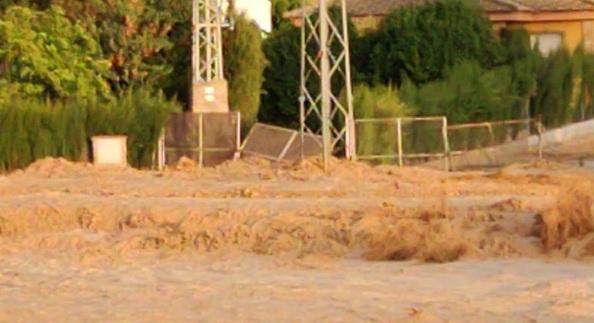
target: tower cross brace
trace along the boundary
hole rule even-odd
[[[302,24],[301,41],[301,85],[300,108],[301,140],[303,148],[306,134],[321,135],[324,169],[329,172],[329,161],[332,155],[342,152],[347,159],[356,159],[356,146],[351,77],[350,50],[346,1],[342,0],[333,1],[333,5],[340,9],[340,17],[334,20],[331,16],[328,7],[328,0],[319,0],[319,4],[314,12],[307,14],[308,5],[307,1],[303,0],[302,7],[304,15]]]

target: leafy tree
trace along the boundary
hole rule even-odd
[[[509,28],[503,30],[501,35],[502,43],[505,46],[507,54],[506,63],[510,66],[512,74],[512,92],[516,94],[519,99],[515,101],[513,109],[513,118],[532,118],[530,111],[530,106],[532,98],[537,94],[538,86],[537,72],[543,59],[542,55],[535,49],[531,47],[529,35],[527,31],[521,28]]]
[[[542,63],[537,73],[538,83],[538,90],[533,100],[532,107],[532,111],[533,115],[542,115],[544,120],[545,125],[554,127],[561,126],[571,121],[576,111],[571,108],[576,106],[572,103],[575,87],[574,67],[571,54],[566,49],[562,49],[549,55]]]
[[[50,6],[51,2],[51,0],[0,0],[0,11],[3,11],[9,7],[15,5],[27,7],[35,9],[46,9]]]
[[[235,26],[233,30],[225,30],[223,37],[224,41],[225,76],[229,83],[229,104],[231,109],[240,111],[242,120],[242,128],[248,131],[257,120],[263,81],[263,72],[266,65],[266,59],[262,50],[262,37],[261,32],[258,26],[243,15],[236,15],[232,13],[235,19]]]
[[[80,22],[93,34],[100,44],[105,56],[110,62],[115,77],[111,82],[112,87],[118,91],[124,91],[130,87],[145,86],[161,88],[175,82],[171,80],[172,72],[177,64],[172,58],[181,58],[177,53],[173,54],[176,49],[172,40],[178,40],[186,43],[191,41],[191,30],[184,33],[183,40],[172,32],[179,32],[178,25],[183,24],[188,28],[191,18],[191,2],[180,0],[146,0],[140,1],[118,0],[109,1],[101,0],[52,0],[65,9],[69,17]],[[189,50],[188,46],[183,46],[183,50]],[[185,56],[190,56],[189,52],[185,52]],[[182,73],[174,76],[179,78]]]
[[[421,115],[429,116],[442,115],[447,117],[449,122],[454,124],[472,122],[509,119],[512,114],[511,105],[517,99],[510,89],[511,79],[511,72],[509,67],[505,66],[489,70],[484,70],[477,61],[463,61],[445,70],[443,80],[431,82],[416,88],[410,81],[405,80],[405,84],[401,89],[404,98],[408,100],[408,104],[415,106]]]
[[[263,86],[264,91],[262,95],[259,119],[264,122],[295,128],[299,127],[300,66],[301,34],[299,29],[290,25],[284,25],[278,30],[273,31],[264,42],[263,46],[263,50],[269,63],[264,70],[264,76],[265,80]]]
[[[272,3],[272,14],[273,26],[276,30],[286,21],[283,17],[283,14],[288,11],[298,8],[302,5],[302,0],[273,0]]]
[[[407,75],[414,83],[418,84],[442,78],[445,70],[460,61],[471,59],[488,68],[495,66],[502,61],[502,48],[493,34],[491,24],[478,5],[464,0],[446,0],[442,1],[430,1],[423,5],[412,5],[395,10],[384,19],[376,33],[370,35],[371,39],[359,50],[366,50],[368,59],[355,61],[358,70],[364,71],[368,77],[367,81],[379,81],[383,83],[401,83],[403,75]]]
[[[18,6],[12,6],[3,13],[0,20],[0,85],[4,88],[3,95],[8,96],[16,92],[28,96],[40,96],[52,98],[59,98],[72,96],[89,97],[99,96],[106,97],[111,94],[106,81],[110,77],[109,70],[109,64],[106,60],[102,59],[101,50],[94,38],[80,25],[69,20],[60,7],[53,6],[48,11],[38,11]]]

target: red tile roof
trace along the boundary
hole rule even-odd
[[[577,11],[590,10],[594,11],[594,0],[473,0],[478,2],[488,12],[502,12],[525,11],[531,12],[540,11]],[[398,8],[409,5],[419,5],[429,1],[437,1],[435,0],[346,0],[349,13],[354,16],[380,16],[385,15],[391,11]],[[285,17],[301,17],[301,8],[285,13]]]

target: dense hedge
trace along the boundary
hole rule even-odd
[[[97,135],[121,134],[128,136],[128,160],[131,165],[137,167],[151,167],[158,139],[169,114],[179,108],[177,104],[164,98],[162,94],[155,95],[143,90],[139,90],[124,94],[116,99],[101,102],[88,100],[76,99],[53,101],[43,101],[36,99],[24,99],[14,98],[0,104],[0,128],[3,134],[0,138],[0,171],[8,171],[24,167],[38,159],[46,157],[62,157],[75,161],[87,160],[88,156],[88,144],[91,137]]]

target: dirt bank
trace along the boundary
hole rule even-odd
[[[334,257],[358,257],[370,260],[397,260],[418,259],[443,262],[466,258],[511,257],[565,257],[584,259],[594,256],[594,244],[591,205],[591,176],[550,164],[514,166],[495,173],[446,173],[422,169],[374,168],[361,164],[334,160],[331,174],[324,175],[315,159],[300,166],[276,165],[260,160],[231,162],[215,169],[200,170],[187,165],[163,172],[145,172],[129,169],[111,169],[53,159],[38,161],[26,170],[9,175],[0,182],[0,238],[3,252],[22,249],[66,249],[86,257],[97,254],[116,259],[134,251],[145,250],[184,251],[204,253],[222,249],[232,249],[264,255],[291,254],[295,256],[322,254]]]
[[[449,173],[415,168],[375,167],[333,160],[331,174],[323,174],[316,159],[299,166],[273,165],[260,159],[231,162],[214,169],[198,169],[187,163],[162,172],[104,168],[47,158],[32,165],[28,169],[0,177],[0,321],[68,321],[74,317],[83,321],[201,321],[224,322],[249,321],[395,321],[428,322],[459,321],[593,321],[591,306],[594,301],[594,276],[591,269],[594,250],[592,215],[592,173],[548,163],[512,166],[494,173]]]

